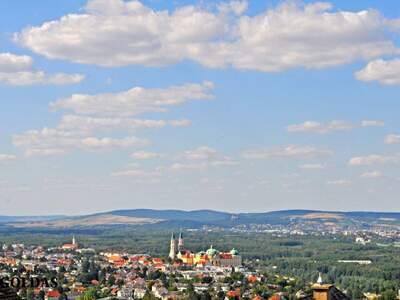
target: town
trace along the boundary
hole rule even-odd
[[[19,244],[3,245],[0,257],[0,278],[40,276],[53,277],[58,279],[58,287],[41,286],[31,289],[18,289],[18,298],[30,300],[57,300],[134,299],[275,299],[349,299],[346,295],[331,284],[324,284],[320,273],[314,284],[298,288],[295,278],[266,274],[254,268],[250,262],[243,263],[239,251],[235,249],[222,253],[210,245],[208,250],[195,253],[185,248],[183,233],[179,233],[179,239],[172,233],[169,255],[165,257],[153,257],[147,254],[122,253],[110,250],[109,252],[99,252],[92,248],[82,247],[74,235],[71,242],[55,247],[48,248]],[[1,299],[13,299],[10,287],[8,296]]]

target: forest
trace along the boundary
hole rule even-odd
[[[353,238],[339,235],[321,236],[301,236],[297,235],[285,236],[276,236],[265,233],[242,233],[227,231],[212,231],[197,230],[195,231],[184,231],[185,248],[194,252],[208,249],[212,244],[214,248],[223,251],[228,251],[234,248],[238,249],[248,267],[259,270],[268,276],[281,275],[295,278],[297,287],[305,286],[311,282],[315,282],[319,272],[323,273],[324,282],[335,284],[339,289],[346,290],[353,298],[359,298],[365,291],[381,293],[391,299],[400,288],[400,248],[393,246],[382,247],[379,243],[373,243],[366,245],[359,245],[355,243]],[[145,253],[166,258],[168,254],[171,230],[149,230],[142,228],[119,228],[96,233],[76,232],[75,236],[82,247],[91,247],[99,251],[104,250],[112,250],[125,251],[129,253]],[[57,246],[70,241],[73,232],[60,232],[50,233],[10,233],[2,232],[0,236],[0,243],[23,243],[27,245],[42,245],[48,247]],[[371,264],[343,263],[338,260],[370,260]]]

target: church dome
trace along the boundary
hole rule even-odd
[[[208,256],[213,257],[217,254],[218,254],[218,251],[215,249],[214,249],[212,245],[211,246],[206,252]]]
[[[231,256],[232,255],[235,256],[239,255],[239,251],[234,248],[230,251]]]

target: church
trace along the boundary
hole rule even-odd
[[[68,243],[61,246],[63,247],[60,247],[64,250],[77,250],[78,248],[78,242],[77,244],[76,240],[74,235],[72,238],[72,243]]]
[[[228,252],[221,252],[211,246],[208,250],[195,253],[184,248],[184,241],[182,232],[176,240],[175,235],[176,234],[172,233],[170,244],[169,258],[173,260],[177,259],[181,261],[187,265],[209,265],[225,267],[236,267],[242,265],[242,258],[238,251],[235,248]]]

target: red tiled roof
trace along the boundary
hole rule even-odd
[[[52,291],[48,291],[46,295],[48,296],[46,297],[53,298],[57,298],[61,295],[60,294],[58,290],[50,290]]]
[[[255,283],[257,280],[257,276],[253,275],[249,275],[247,278],[250,283]]]

